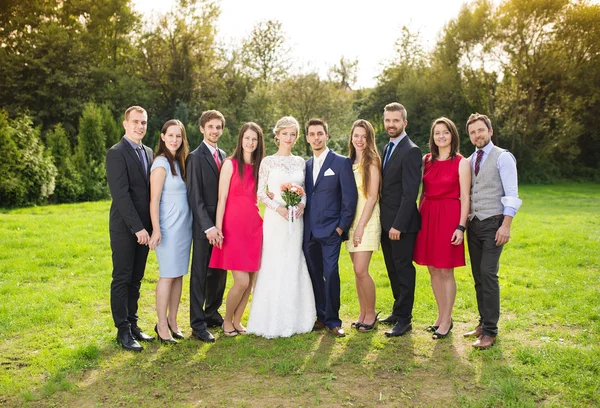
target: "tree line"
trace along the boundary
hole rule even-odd
[[[370,120],[376,128],[380,147],[386,142],[381,118],[384,105],[395,100],[407,106],[410,136],[426,151],[431,121],[440,116],[450,117],[461,129],[462,152],[466,155],[473,151],[462,126],[471,112],[487,113],[493,120],[496,144],[511,150],[517,158],[522,182],[550,182],[561,179],[599,180],[600,142],[600,6],[587,1],[565,0],[505,0],[497,4],[488,0],[477,0],[464,4],[458,14],[443,27],[433,50],[425,50],[418,34],[402,26],[392,58],[379,75],[375,88],[355,90],[357,62],[341,57],[324,79],[315,72],[298,72],[292,59],[282,24],[274,20],[260,21],[240,43],[226,46],[217,41],[219,6],[214,1],[179,0],[170,12],[145,19],[134,11],[129,0],[4,0],[0,6],[0,140],[7,154],[0,163],[0,207],[19,206],[38,203],[94,200],[107,197],[104,163],[105,151],[122,136],[122,113],[129,105],[138,104],[148,109],[149,125],[145,143],[154,148],[163,122],[175,117],[185,124],[192,149],[201,141],[197,120],[204,109],[219,109],[228,120],[221,145],[231,153],[239,127],[246,121],[256,121],[268,135],[279,116],[293,115],[302,123],[316,115],[330,122],[331,148],[345,154],[348,135],[352,122],[358,118]],[[309,146],[301,138],[294,151],[308,157]]]

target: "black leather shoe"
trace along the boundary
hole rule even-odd
[[[195,338],[203,342],[215,342],[215,338],[214,337],[207,329],[200,331],[192,330],[192,334],[191,337]]]
[[[401,336],[412,330],[412,323],[404,324],[400,322],[397,322],[391,330],[385,332],[386,337],[394,337]]]
[[[117,335],[117,341],[125,350],[141,352],[143,348],[133,337],[129,331],[125,332],[119,332]]]
[[[205,322],[208,328],[210,328],[221,327],[223,323],[223,319],[222,318],[220,319],[209,319],[205,320]]]
[[[391,315],[384,319],[380,319],[380,323],[385,324],[391,325],[395,325],[397,321],[397,317]]]
[[[142,330],[138,327],[131,327],[131,332],[135,340],[140,341],[142,341],[151,342],[155,340],[155,338],[142,332]]]

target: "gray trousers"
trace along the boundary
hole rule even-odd
[[[477,299],[480,322],[484,335],[496,337],[498,331],[498,323],[500,311],[500,294],[498,278],[499,260],[504,246],[496,246],[495,235],[503,221],[503,217],[495,216],[481,221],[476,217],[468,222],[467,234],[468,246]]]

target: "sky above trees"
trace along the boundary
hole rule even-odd
[[[217,23],[218,31],[217,38],[225,44],[238,43],[247,36],[258,22],[271,19],[281,22],[294,60],[293,67],[297,72],[318,70],[320,77],[326,77],[328,69],[343,57],[351,60],[358,59],[358,74],[356,87],[373,87],[376,82],[375,77],[381,72],[382,66],[395,57],[394,44],[400,35],[402,26],[407,26],[414,32],[418,32],[425,48],[429,49],[434,46],[437,37],[446,23],[457,15],[464,0],[427,0],[410,2],[394,0],[306,0],[294,2],[277,0],[219,0],[221,14]],[[170,9],[175,0],[134,0],[135,8],[147,16],[155,12],[164,13]]]

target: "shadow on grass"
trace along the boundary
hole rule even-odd
[[[167,405],[173,400],[188,406],[280,406],[299,405],[308,406],[346,404],[395,406],[401,403],[410,405],[485,406],[527,406],[535,404],[532,395],[528,393],[519,377],[505,361],[501,341],[492,349],[484,351],[471,350],[469,342],[457,334],[438,342],[430,339],[430,333],[415,332],[398,338],[386,338],[381,330],[365,333],[351,332],[346,338],[338,339],[325,332],[314,333],[270,340],[251,335],[226,338],[216,331],[217,343],[207,344],[188,338],[171,347],[157,343],[144,343],[145,350],[140,353],[125,352],[117,345],[112,335],[102,336],[100,348],[94,345],[81,346],[73,352],[70,365],[61,368],[48,378],[39,390],[22,395],[22,401],[42,406],[126,406],[140,404],[151,407]]]

